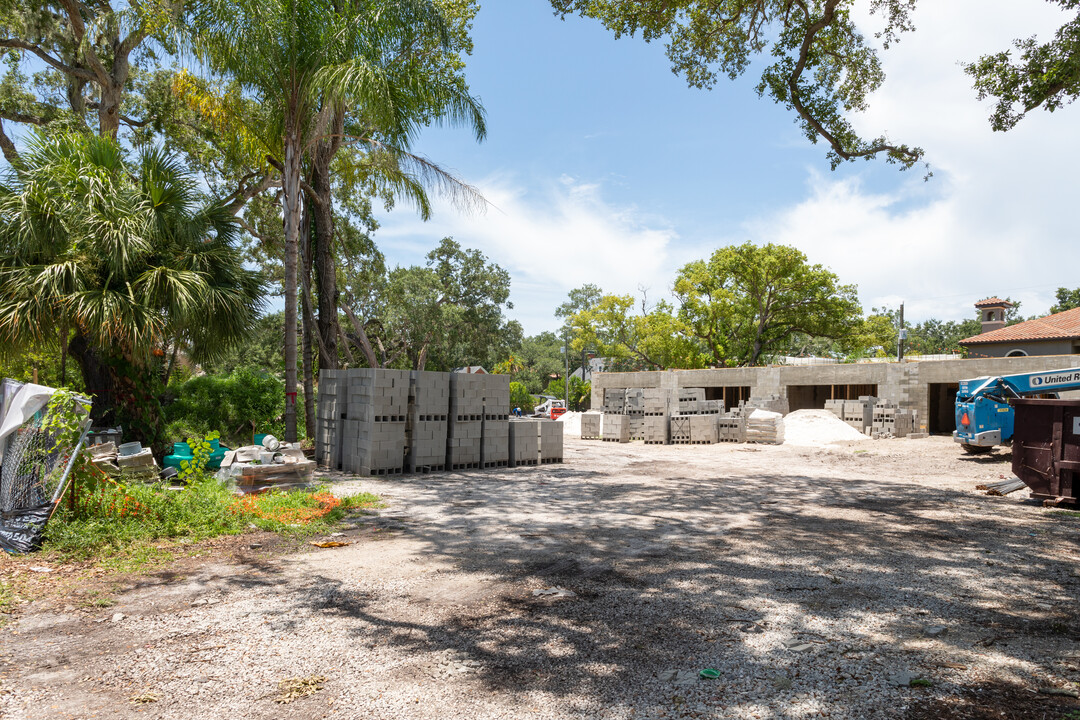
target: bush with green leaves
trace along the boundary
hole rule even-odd
[[[515,408],[520,408],[524,414],[531,414],[533,408],[538,404],[537,399],[530,394],[523,383],[517,382],[512,382],[509,384],[510,392],[510,407],[511,411]]]
[[[167,431],[172,438],[203,436],[216,430],[227,443],[250,444],[253,431],[269,433],[281,437],[284,429],[282,421],[284,386],[280,380],[271,374],[241,367],[226,375],[208,375],[195,377],[171,388],[176,398],[166,406]],[[299,414],[298,420],[302,431],[303,413]]]

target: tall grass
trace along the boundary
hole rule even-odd
[[[198,475],[182,490],[171,490],[160,485],[122,485],[110,480],[76,484],[46,528],[44,548],[73,558],[86,558],[105,555],[154,541],[183,538],[193,541],[244,532],[254,526],[260,529],[287,534],[317,534],[335,526],[346,515],[356,509],[379,506],[379,497],[365,493],[338,500],[327,492],[299,490],[238,497],[213,477]]]

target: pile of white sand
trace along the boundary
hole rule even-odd
[[[563,432],[565,437],[580,437],[581,431],[581,413],[568,411],[557,419],[564,424]]]
[[[851,441],[868,441],[870,438],[844,422],[828,410],[806,409],[793,412],[784,417],[785,429],[785,444],[810,447],[825,447],[832,443]]]

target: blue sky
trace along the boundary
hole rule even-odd
[[[480,188],[492,205],[485,214],[466,215],[440,204],[432,221],[423,224],[405,205],[382,215],[376,239],[392,264],[414,264],[446,234],[483,252],[512,273],[512,312],[530,334],[557,327],[552,312],[570,289],[590,281],[610,292],[633,293],[647,287],[650,302],[667,295],[678,268],[723,246],[748,240],[791,244],[859,288],[864,307],[905,304],[908,319],[970,317],[974,301],[995,294],[1022,300],[1025,315],[1046,312],[1056,286],[1080,287],[1075,261],[1075,169],[1080,158],[1076,108],[1036,113],[1009,134],[991,133],[986,121],[989,105],[978,102],[958,62],[1007,47],[1012,37],[1050,33],[1062,16],[1043,0],[961,0],[923,4],[914,16],[918,30],[883,55],[887,81],[854,124],[869,137],[886,131],[892,140],[924,146],[935,176],[925,183],[919,170],[902,173],[878,160],[829,169],[824,147],[809,144],[787,111],[753,92],[763,62],[756,61],[743,79],[721,82],[711,91],[694,90],[670,70],[661,45],[630,38],[617,41],[595,21],[555,18],[546,0],[485,3],[475,22],[468,78],[488,112],[489,137],[479,145],[465,129],[430,128],[413,148]],[[869,16],[856,19],[870,36],[880,22]]]

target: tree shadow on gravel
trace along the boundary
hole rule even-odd
[[[584,696],[597,707],[634,707],[637,713],[679,717],[701,704],[715,708],[776,701],[783,705],[812,686],[821,705],[839,711],[867,695],[881,699],[870,717],[900,717],[897,701],[912,702],[907,717],[980,718],[984,715],[925,715],[955,697],[978,698],[1000,685],[969,686],[962,672],[942,670],[942,658],[973,664],[986,654],[1013,683],[1030,675],[1032,666],[1052,674],[1051,657],[1071,650],[1080,630],[1074,608],[1077,586],[1074,564],[1062,554],[1079,550],[1074,526],[1011,503],[874,476],[872,468],[822,468],[820,474],[721,470],[713,478],[647,477],[659,468],[646,462],[609,475],[556,466],[500,473],[459,473],[400,480],[412,487],[400,524],[401,535],[422,545],[424,555],[446,560],[462,571],[494,578],[492,595],[479,603],[442,603],[400,606],[329,577],[313,577],[311,589],[294,597],[297,605],[354,619],[357,641],[390,644],[410,652],[422,666],[433,653],[452,651],[475,663],[474,678],[493,691],[543,691],[572,700]],[[719,667],[721,681],[680,687],[658,679],[662,670]],[[935,680],[932,688],[896,688],[882,667],[901,666]],[[571,590],[575,597],[559,599],[533,595],[533,590],[552,586]],[[764,703],[756,708],[760,718],[789,717]],[[1031,681],[1011,701],[1033,697]],[[851,682],[837,674],[842,663],[856,676]],[[1018,710],[1008,718],[1044,717]]]

